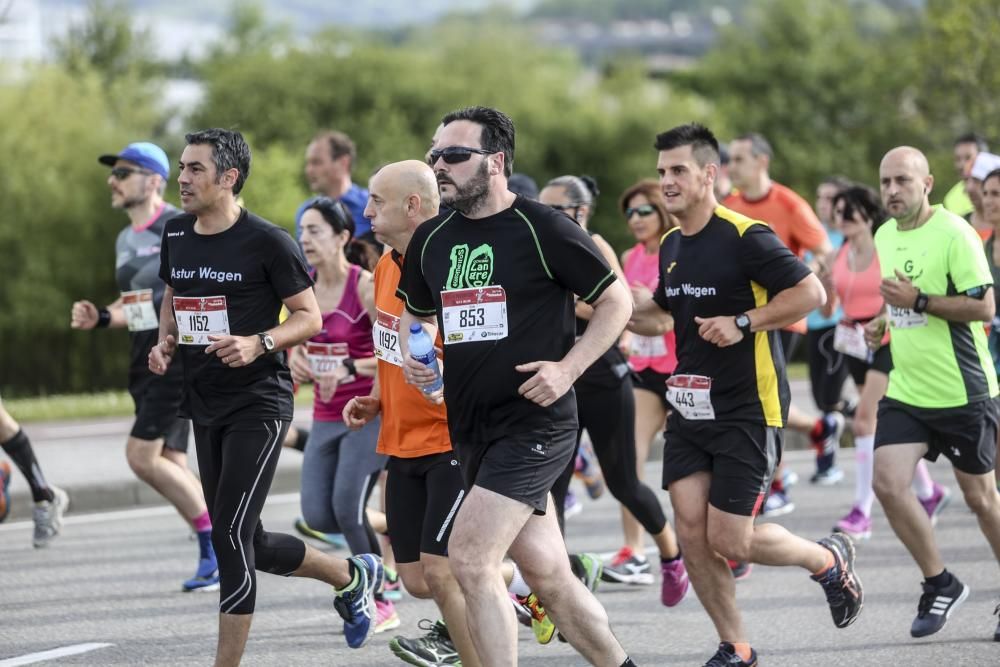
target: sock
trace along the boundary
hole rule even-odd
[[[336,589],[338,595],[344,593],[351,592],[359,585],[360,577],[357,566],[351,559],[348,559],[349,573],[351,577],[351,581],[347,585],[340,589]]]
[[[822,437],[824,432],[825,422],[825,418],[820,418],[815,423],[809,434],[811,440],[814,444],[818,444],[818,442]]]
[[[934,485],[925,462],[922,458],[916,465],[913,482],[913,487],[919,500],[926,500],[932,497],[934,493]]]
[[[19,430],[9,441],[0,444],[0,446],[14,462],[27,480],[29,484],[34,502],[53,501],[54,495],[44,477],[35,456],[29,440],[23,430]]]
[[[732,644],[734,653],[743,661],[749,663],[752,654],[750,644],[745,642],[741,643],[733,642]]]
[[[855,504],[863,512],[866,517],[870,517],[875,496],[872,485],[873,475],[873,461],[874,435],[855,436],[856,460],[856,483]]]
[[[925,583],[937,589],[945,588],[952,583],[953,575],[945,569],[938,575],[925,578]]]
[[[661,563],[666,564],[675,562],[681,559],[682,553],[678,547],[678,552],[674,557],[664,558],[661,554],[660,559]]]
[[[201,533],[206,531],[210,532],[212,528],[212,522],[206,509],[199,515],[195,517],[192,521],[193,526],[196,532]]]
[[[636,663],[629,657],[627,657],[620,667],[637,667]]]
[[[211,529],[204,531],[198,531],[197,534],[199,544],[200,558],[204,560],[214,558],[214,551],[211,539]]]
[[[824,552],[826,550],[827,558],[826,564],[817,571],[813,572],[814,576],[818,576],[825,573],[837,563],[832,552],[824,548]]]
[[[297,437],[293,447],[299,451],[303,453],[311,431],[301,428],[297,428]]]
[[[525,597],[531,594],[531,590],[523,578],[517,565],[513,563],[513,573],[510,585],[508,587],[508,591],[520,597]]]

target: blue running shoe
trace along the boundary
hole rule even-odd
[[[375,631],[376,612],[375,595],[382,587],[384,580],[384,573],[381,558],[373,554],[360,554],[348,559],[358,577],[354,587],[349,591],[338,591],[334,601],[334,607],[344,621],[344,634],[349,648],[361,648]]]
[[[220,578],[218,570],[217,562],[213,552],[210,558],[203,558],[199,559],[199,565],[195,575],[181,585],[184,592],[200,591],[207,592],[219,590],[220,584]]]
[[[10,497],[9,486],[11,474],[11,468],[7,461],[0,461],[0,522],[2,522],[8,517],[10,506]]]

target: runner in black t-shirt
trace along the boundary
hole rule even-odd
[[[777,330],[802,318],[825,300],[820,281],[786,248],[766,224],[746,218],[717,204],[713,189],[719,162],[718,143],[708,128],[694,124],[678,127],[657,136],[658,170],[668,210],[680,223],[662,238],[660,254],[660,280],[652,299],[638,305],[628,328],[642,335],[658,335],[665,312],[672,314],[678,349],[678,366],[667,384],[667,396],[674,409],[668,421],[664,454],[664,486],[670,491],[678,533],[692,584],[717,629],[721,643],[710,664],[756,665],[756,655],[749,645],[736,605],[734,583],[726,559],[807,568],[824,588],[836,627],[845,627],[854,621],[862,608],[862,587],[854,571],[854,549],[849,537],[837,533],[816,543],[797,537],[776,523],[753,525],[781,455],[781,430],[787,417],[789,392]]]
[[[335,606],[345,621],[345,633],[349,646],[359,648],[373,631],[374,593],[383,583],[380,558],[365,553],[344,561],[307,547],[299,538],[265,531],[259,519],[292,414],[291,380],[283,351],[317,333],[322,321],[303,256],[287,232],[239,207],[236,200],[250,169],[250,149],[239,132],[214,129],[186,135],[187,144],[180,161],[180,194],[185,213],[167,223],[162,241],[160,275],[166,284],[160,316],[159,341],[149,354],[150,370],[165,375],[175,354],[183,356],[185,393],[182,410],[192,419],[202,483],[213,523],[212,539],[218,558],[221,582],[217,665],[239,665],[252,619],[256,594],[255,568],[274,574],[315,578],[339,588]],[[291,312],[279,326],[278,319],[282,304]]]
[[[418,226],[407,249],[399,292],[406,305],[399,329],[406,332],[415,320],[440,325],[444,349],[444,391],[452,440],[470,490],[455,521],[449,549],[453,569],[466,595],[469,626],[483,664],[508,664],[516,653],[514,622],[499,572],[503,556],[509,552],[534,592],[559,620],[561,632],[591,664],[614,667],[633,664],[611,633],[605,611],[572,572],[554,513],[548,512],[550,487],[574,454],[578,424],[573,383],[617,338],[630,312],[630,298],[585,231],[552,208],[516,196],[507,189],[514,149],[514,129],[509,117],[494,109],[472,107],[445,115],[428,159],[436,174],[444,204],[453,210]],[[586,333],[575,345],[574,293],[595,309]],[[404,339],[405,375],[413,383],[427,386],[428,369],[408,356]]]
[[[76,329],[92,329],[96,327],[127,328],[131,344],[128,387],[135,405],[135,419],[126,446],[127,461],[135,474],[168,500],[197,533],[200,553],[199,565],[194,577],[183,583],[183,590],[217,590],[219,585],[217,562],[211,540],[212,525],[198,478],[188,468],[187,457],[190,423],[177,415],[183,393],[183,365],[176,363],[161,378],[148,369],[148,352],[158,342],[158,318],[165,285],[159,276],[161,238],[166,222],[182,212],[162,200],[170,168],[167,156],[159,146],[145,142],[131,143],[119,153],[99,157],[98,162],[112,167],[107,183],[111,193],[111,206],[126,211],[131,224],[122,229],[116,240],[115,277],[122,296],[100,310],[90,300],[73,303],[71,326]]]

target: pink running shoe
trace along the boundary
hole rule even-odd
[[[690,584],[688,575],[684,564],[683,557],[679,557],[675,560],[665,563],[661,561],[661,573],[662,577],[661,590],[661,603],[668,607],[676,606],[684,599],[689,589]]]
[[[863,513],[861,509],[855,506],[848,514],[837,522],[834,528],[834,532],[838,532],[846,534],[855,541],[866,540],[870,538],[871,534],[871,519]]]
[[[379,633],[400,627],[401,621],[392,602],[375,599],[376,615],[374,633]]]
[[[934,491],[931,497],[925,500],[919,501],[927,513],[931,520],[932,525],[936,525],[937,520],[940,513],[948,504],[951,498],[951,494],[950,490],[937,482],[933,482],[933,487]]]

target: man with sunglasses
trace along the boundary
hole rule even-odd
[[[117,236],[115,275],[122,296],[101,309],[88,300],[78,301],[72,305],[71,326],[75,329],[128,328],[131,344],[128,385],[135,405],[135,419],[125,447],[127,460],[134,473],[169,501],[198,535],[200,555],[196,574],[182,584],[183,591],[216,590],[219,585],[216,557],[211,542],[211,524],[200,482],[186,465],[190,425],[188,420],[178,417],[183,388],[183,365],[179,363],[161,378],[148,369],[147,354],[158,341],[158,314],[164,291],[164,282],[158,277],[162,233],[167,221],[182,212],[162,199],[170,169],[167,156],[159,146],[145,142],[131,143],[119,153],[99,156],[99,163],[112,167],[107,183],[111,193],[111,207],[125,211],[131,222]]]
[[[406,304],[399,330],[416,323],[440,327],[444,350],[444,392],[451,438],[469,490],[455,519],[448,550],[452,568],[466,597],[468,623],[480,659],[490,666],[516,665],[516,625],[500,572],[503,556],[508,553],[521,568],[522,576],[554,618],[566,639],[593,665],[615,667],[634,664],[612,634],[604,608],[573,574],[548,491],[574,455],[578,423],[573,382],[616,341],[631,311],[631,298],[586,232],[566,216],[508,191],[514,148],[514,126],[509,117],[494,109],[471,106],[445,115],[427,160],[435,173],[443,203],[452,210],[418,226],[407,249],[398,294]],[[403,338],[404,374],[411,383],[428,387],[435,373],[410,357]],[[575,342],[574,293],[594,308],[594,315],[581,339]],[[443,400],[440,389],[429,398]]]

